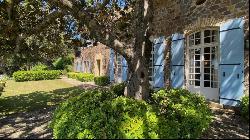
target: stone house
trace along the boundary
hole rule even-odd
[[[119,83],[125,81],[126,81],[127,75],[127,67],[126,60],[120,55],[108,47],[100,43],[99,43],[95,46],[91,45],[88,47],[83,47],[81,50],[81,54],[80,56],[75,58],[74,63],[74,71],[79,72],[88,73],[92,73],[96,76],[109,76],[112,83],[113,82]]]
[[[161,0],[153,0],[153,19],[150,25],[150,30],[152,45],[150,76],[150,83],[153,88],[157,89],[169,86],[175,88],[184,88],[197,93],[204,95],[206,99],[215,101],[221,104],[233,106],[237,105],[244,94],[248,94],[249,82],[249,14],[249,0]],[[103,56],[103,67],[104,71],[100,73],[110,75],[111,80],[116,81],[117,77],[121,77],[122,81],[126,80],[126,62],[122,60],[117,59],[117,55],[109,48],[103,47],[103,52],[98,49],[95,51]],[[125,70],[116,70],[120,66]],[[97,54],[92,54],[98,58]],[[97,62],[97,58],[92,60]],[[96,65],[92,68],[96,70]],[[96,73],[93,69],[92,72]],[[108,64],[111,66],[108,68]]]

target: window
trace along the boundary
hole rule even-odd
[[[189,48],[188,46],[189,60],[189,64],[188,62],[189,67],[188,72],[189,70],[188,77],[189,85],[196,86],[209,87],[214,88],[218,88],[218,59],[219,61],[218,52],[219,52],[218,48],[218,43],[219,39],[218,38],[219,34],[217,30],[216,30],[210,29],[212,30],[203,30],[198,32],[192,33],[194,34],[189,35],[188,40]]]

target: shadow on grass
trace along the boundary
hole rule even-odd
[[[85,90],[78,87],[70,87],[72,88],[67,88],[59,89],[48,92],[41,91],[37,91],[32,93],[27,94],[23,94],[15,96],[1,97],[0,100],[0,118],[5,115],[14,113],[23,112],[33,111],[50,107],[57,105],[62,101],[71,97],[78,95],[84,91]]]
[[[47,127],[52,117],[54,110],[58,104],[65,100],[69,98],[74,97],[82,93],[85,90],[77,86],[75,87],[59,89],[48,92],[40,91],[34,92],[27,94],[22,94],[17,96],[1,97],[0,100],[0,139],[5,138],[33,138],[31,139],[41,138],[52,139],[52,130]]]

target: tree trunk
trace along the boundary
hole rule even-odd
[[[150,87],[149,83],[148,74],[148,70],[146,62],[142,57],[135,57],[132,64],[128,66],[129,68],[128,73],[128,77],[127,86],[125,89],[125,96],[133,97],[136,99],[142,99],[146,100],[149,96],[149,87]]]
[[[148,42],[148,26],[153,13],[149,13],[152,5],[152,1],[148,0],[138,0],[136,8],[137,14],[136,27],[135,44],[133,49],[133,53],[131,61],[128,62],[128,79],[127,86],[125,89],[125,96],[128,96],[133,97],[136,99],[141,99],[145,100],[148,99],[149,95],[150,84],[149,83],[149,64],[151,49],[151,43]]]

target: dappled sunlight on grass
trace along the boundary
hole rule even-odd
[[[55,80],[49,80],[35,81],[17,82],[13,81],[15,80],[11,80],[7,81],[6,86],[4,89],[4,91],[2,94],[2,96],[6,97],[7,96],[11,96],[23,94],[26,94],[38,91],[50,91],[58,89],[65,88],[73,87],[74,86],[70,84],[62,81],[63,80],[57,79]]]
[[[58,104],[62,101],[70,97],[72,97],[78,95],[82,92],[84,91],[84,90],[59,80],[50,80],[48,81],[40,81],[24,82],[20,82],[8,81],[5,90],[0,98],[0,118],[5,115],[20,112],[34,111],[37,110],[42,109],[53,106]]]

